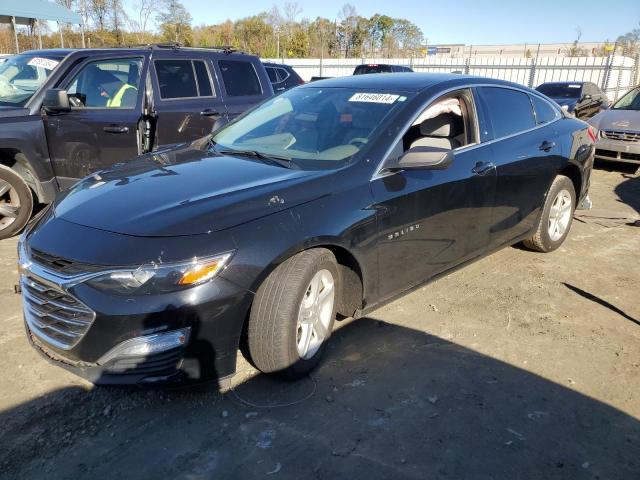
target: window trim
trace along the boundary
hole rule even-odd
[[[264,95],[265,93],[263,85],[255,65],[253,61],[242,59],[243,60],[228,59],[216,59],[217,66],[220,72],[221,78],[221,83],[224,89],[226,95],[229,99],[233,98],[252,97],[259,97]],[[248,63],[252,67],[259,85],[260,89],[260,93],[249,95],[232,95],[228,92],[224,76],[224,73],[220,63],[225,61],[230,62],[239,62]],[[271,83],[268,77],[267,80]]]
[[[163,57],[152,59],[153,67],[156,83],[158,86],[158,97],[161,102],[183,101],[187,100],[210,99],[218,98],[217,97],[215,86],[211,74],[211,70],[206,59],[200,58],[178,58]],[[181,61],[190,62],[198,95],[197,96],[164,98],[162,95],[158,74],[156,67],[156,62],[161,61],[168,61],[166,60],[175,61]],[[205,64],[213,95],[207,96],[200,96],[200,89],[196,71],[195,68],[194,61],[199,61]]]
[[[105,106],[87,107],[86,106],[82,107],[71,106],[71,112],[94,111],[133,111],[138,109],[138,104],[140,100],[140,95],[141,87],[143,84],[142,80],[146,59],[144,55],[134,55],[130,56],[119,56],[111,57],[107,56],[102,58],[86,57],[84,62],[80,63],[75,71],[74,70],[67,81],[66,77],[59,85],[66,91],[73,82],[85,68],[88,65],[100,62],[107,62],[111,61],[116,62],[120,60],[141,60],[138,83],[136,87],[138,93],[138,97],[136,100],[136,104],[132,107],[109,107]]]
[[[537,94],[529,94],[530,99],[535,97],[544,102],[551,107],[555,114],[554,119],[548,122],[542,123],[538,123],[537,112],[535,104],[532,99],[531,101],[534,114],[535,121],[537,126],[547,125],[553,122],[558,119],[561,115],[556,106],[549,101],[541,95]]]
[[[393,150],[399,139],[401,139],[406,131],[424,110],[429,105],[442,96],[455,91],[467,88],[472,89],[479,87],[497,87],[515,90],[527,94],[531,93],[516,86],[487,83],[465,83],[441,91],[436,94],[429,97],[415,112],[400,130],[385,152],[381,160],[376,167],[370,181],[373,181],[397,173],[395,172],[382,173],[384,164]],[[511,135],[483,142],[468,145],[458,148],[456,152],[472,150],[487,145],[539,129],[544,128],[560,120],[565,117],[561,115],[553,121],[548,123],[537,125],[530,129],[515,133]]]
[[[286,77],[285,77],[277,82],[275,83],[280,83],[284,82],[289,79],[289,78],[291,75],[288,70],[282,67],[274,67],[275,69],[283,71],[286,73]]]

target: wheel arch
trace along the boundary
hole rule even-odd
[[[572,163],[568,163],[558,174],[568,177],[573,183],[577,202],[581,198],[582,188],[582,173],[580,168],[576,165]]]

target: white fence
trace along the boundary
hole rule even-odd
[[[595,83],[605,91],[611,100],[615,100],[639,82],[639,63],[638,58],[611,56],[605,57],[545,57],[533,58],[497,56],[493,57],[455,57],[451,58],[429,57],[416,59],[404,58],[389,58],[311,59],[273,59],[268,61],[286,63],[294,67],[304,80],[308,81],[315,76],[335,77],[351,75],[356,66],[365,63],[393,64],[410,66],[417,72],[455,72],[501,79],[519,83],[531,87],[535,87],[542,83],[552,81],[589,81]]]

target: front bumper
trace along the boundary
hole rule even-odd
[[[596,144],[595,158],[599,160],[612,161],[631,163],[640,164],[640,142],[636,142],[620,141],[603,138],[599,138]]]
[[[34,317],[32,300],[25,291],[31,282],[56,282],[56,275],[36,266],[23,272],[21,279],[27,336],[32,346],[46,359],[96,384],[144,384],[197,382],[228,377],[235,372],[236,356],[241,328],[251,301],[251,293],[222,278],[217,278],[205,284],[185,290],[159,295],[148,295],[140,297],[127,297],[108,295],[82,283],[71,286],[61,286],[68,298],[50,297],[55,305],[67,302],[69,298],[76,299],[94,313],[93,320],[78,338],[66,344],[57,341],[42,324],[50,320],[47,313],[60,317],[65,311],[53,309],[48,302],[38,307],[40,316]],[[135,339],[166,336],[177,331],[186,332],[184,344],[171,345],[150,354],[119,355],[116,347],[125,345]],[[61,323],[52,323],[53,328],[60,329]]]

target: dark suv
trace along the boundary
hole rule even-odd
[[[202,137],[273,94],[273,90],[266,72],[258,57],[226,49],[200,49],[157,45],[135,48],[30,51],[10,58],[0,65],[0,240],[21,231],[31,216],[34,204],[50,204],[58,192],[67,188],[86,175],[165,145],[192,141]]]
[[[294,68],[288,65],[268,62],[263,62],[275,93],[281,92],[305,83],[303,79],[298,75]]]

